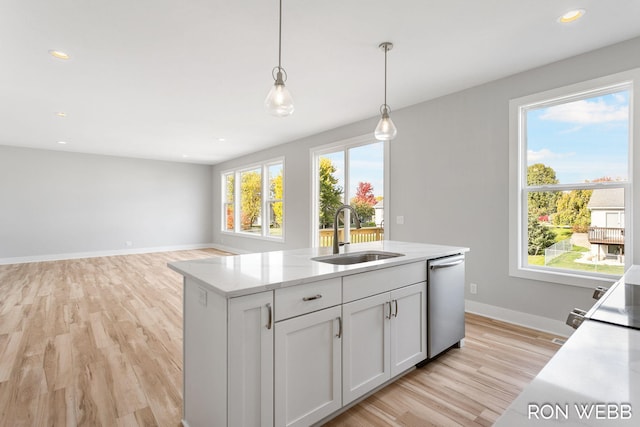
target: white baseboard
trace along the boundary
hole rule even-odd
[[[567,337],[572,334],[573,329],[568,326],[564,323],[560,321],[540,316],[499,307],[470,300],[465,300],[465,311],[502,321],[557,335]]]
[[[182,245],[147,248],[131,248],[119,250],[96,251],[86,252],[55,254],[42,255],[22,257],[18,257],[0,258],[0,265],[29,263],[34,262],[41,262],[65,260],[72,259],[91,258],[109,256],[139,254],[161,252],[214,248],[230,252],[236,252],[231,250],[219,248],[219,245],[208,243],[206,244],[198,244]]]
[[[237,255],[250,253],[252,252],[248,251],[216,243],[217,244],[211,244],[210,247],[216,249],[234,254],[239,254]]]

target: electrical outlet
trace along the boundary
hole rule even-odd
[[[397,216],[396,219],[396,223],[399,225],[403,225],[404,223],[404,216]]]
[[[131,247],[133,246],[133,242],[131,241],[126,241],[125,243],[126,247]]]
[[[477,284],[475,283],[470,283],[470,293],[473,294],[477,294]]]
[[[204,307],[208,306],[207,305],[207,290],[206,290],[202,288],[197,289],[199,290],[198,302]]]

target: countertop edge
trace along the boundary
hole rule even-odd
[[[426,261],[469,252],[469,248],[463,247],[414,243],[407,243],[413,248],[418,247],[418,252],[423,245],[423,253],[407,254],[401,257],[380,260],[345,266],[330,266],[325,263],[324,271],[308,275],[295,276],[287,279],[274,281],[266,280],[241,289],[225,290],[229,286],[222,283],[213,283],[211,277],[207,278],[204,273],[194,270],[194,263],[200,266],[207,260],[211,260],[214,266],[222,263],[212,261],[228,257],[223,257],[200,260],[192,260],[171,262],[167,264],[169,268],[185,277],[196,281],[201,285],[226,298],[232,298],[247,295],[339,277],[407,264]],[[317,256],[327,255],[319,252],[318,248],[303,250],[279,251],[262,253],[237,255],[231,256],[236,260],[241,261],[251,256],[279,253],[283,256],[292,256],[300,262],[300,258],[309,258],[304,260],[311,266],[318,262],[310,259]],[[374,244],[352,244],[348,252],[374,249],[379,250]],[[396,246],[402,246],[406,242],[383,241],[396,249],[401,249]],[[288,268],[284,265],[279,267],[283,269]],[[209,276],[214,276],[212,272]],[[393,250],[388,248],[384,250]]]

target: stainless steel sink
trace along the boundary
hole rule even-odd
[[[404,254],[380,251],[365,251],[361,252],[357,252],[311,258],[314,261],[328,263],[338,265],[349,265],[375,261],[402,256],[404,256]]]

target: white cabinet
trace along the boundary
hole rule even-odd
[[[273,345],[274,333],[273,292],[265,292],[236,298],[229,299],[228,354],[228,376],[230,380],[228,386],[228,425],[241,427],[258,426],[266,427],[273,425]]]
[[[427,336],[426,281],[392,291],[390,295],[393,311],[390,323],[391,347],[391,377],[401,373],[427,358]]]
[[[426,358],[426,283],[422,282],[388,292],[351,302],[343,305],[344,327],[343,356],[343,404],[347,404],[388,381]]]
[[[390,381],[427,357],[426,261],[422,261],[285,287],[244,296],[228,298],[192,278],[186,277],[184,287],[184,383],[183,424],[193,427],[205,426],[238,427],[250,426],[271,427],[309,426],[324,420],[348,404]]]
[[[384,293],[343,305],[344,327],[343,352],[343,400],[345,404],[350,402],[387,381],[390,377],[390,323],[387,317],[389,312],[389,293]]]
[[[190,427],[211,426],[253,426],[268,427],[273,425],[273,341],[274,337],[273,318],[273,292],[269,291],[235,298],[226,298],[189,278],[185,278],[184,293],[184,383],[183,424]]]
[[[342,404],[341,393],[341,343],[342,329],[341,306],[333,307],[281,321],[275,324],[275,425],[279,427],[288,426],[308,426],[320,420],[341,408]]]

